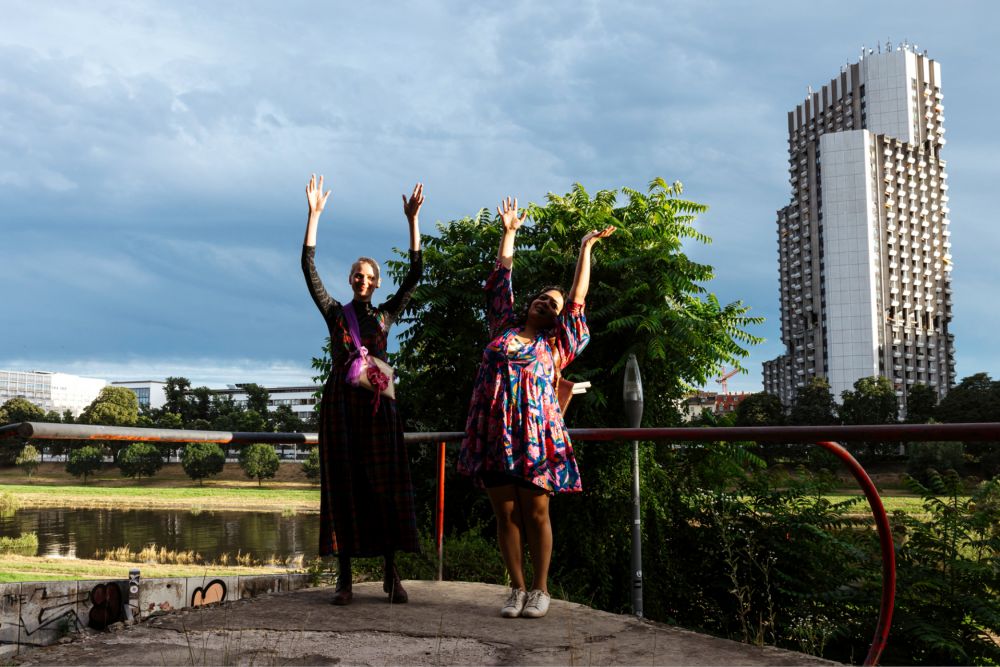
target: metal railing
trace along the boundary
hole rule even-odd
[[[721,442],[748,441],[760,443],[800,443],[820,446],[833,454],[847,466],[866,496],[876,525],[881,548],[883,577],[879,619],[864,665],[876,665],[887,643],[894,605],[895,587],[895,556],[891,530],[883,504],[874,484],[859,462],[838,442],[878,441],[883,442],[950,441],[1000,441],[1000,423],[968,423],[958,424],[850,426],[634,428],[569,429],[570,437],[577,441],[611,442],[616,441]],[[258,443],[279,444],[318,444],[318,434],[233,432],[157,429],[26,422],[0,427],[0,440],[13,438],[51,440],[107,440],[161,442],[210,442],[229,445]],[[461,441],[465,434],[460,432],[405,433],[404,440],[408,444],[437,443],[438,451],[435,540],[438,560],[438,579],[443,577],[443,549],[445,453],[447,443]]]

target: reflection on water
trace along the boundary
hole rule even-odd
[[[85,559],[94,558],[97,552],[127,546],[135,552],[152,543],[172,551],[194,551],[210,562],[222,555],[250,554],[255,560],[267,560],[274,556],[284,559],[302,556],[308,561],[317,555],[319,520],[317,515],[283,516],[279,513],[259,512],[192,512],[180,510],[137,510],[30,508],[0,516],[0,536],[16,537],[24,533],[35,532],[39,538],[38,556],[78,558]]]

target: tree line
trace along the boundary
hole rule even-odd
[[[126,387],[106,386],[77,418],[68,410],[61,414],[54,411],[47,412],[24,398],[9,399],[0,408],[0,425],[25,422],[66,423],[115,426],[130,426],[181,429],[259,432],[301,432],[310,425],[302,420],[286,405],[268,410],[269,395],[266,388],[253,384],[244,386],[248,397],[245,405],[236,403],[231,396],[215,395],[206,386],[190,390],[190,381],[182,377],[166,378],[166,404],[161,408],[140,407],[135,393]],[[2,449],[2,464],[20,466],[30,477],[46,456],[66,456],[66,470],[86,483],[89,477],[105,467],[107,458],[124,476],[136,479],[155,476],[170,455],[178,457],[186,475],[199,483],[222,472],[227,458],[234,455],[247,477],[261,481],[276,476],[281,460],[272,445],[260,443],[226,449],[215,443],[149,443],[145,442],[45,440]],[[318,479],[318,452],[311,451],[302,468],[309,478]]]

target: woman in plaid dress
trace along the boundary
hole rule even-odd
[[[591,250],[594,244],[614,232],[614,226],[588,233],[582,241],[573,286],[567,299],[558,287],[549,287],[528,299],[526,311],[520,315],[514,312],[511,276],[515,234],[528,215],[518,217],[516,200],[506,199],[498,209],[504,228],[495,268],[486,282],[490,342],[486,346],[475,384],[458,464],[459,471],[473,477],[478,486],[485,487],[496,516],[499,546],[513,586],[500,612],[503,617],[543,617],[548,609],[547,575],[552,551],[552,535],[549,517],[549,498],[556,493],[581,491],[580,477],[553,383],[558,370],[567,365],[588,343],[590,336],[583,310],[590,279]],[[526,591],[522,562],[522,529],[526,535],[535,577],[530,592]]]
[[[323,178],[313,175],[306,189],[309,213],[301,264],[311,296],[328,324],[331,341],[331,370],[323,390],[320,414],[319,441],[321,484],[320,555],[338,555],[339,571],[333,604],[346,605],[352,601],[351,557],[383,556],[385,561],[384,589],[391,602],[408,602],[394,564],[395,551],[415,552],[419,549],[412,488],[402,423],[395,400],[345,382],[350,358],[355,349],[341,305],[326,292],[315,268],[316,227],[330,192],[323,193]],[[376,308],[371,302],[374,290],[380,285],[380,268],[375,260],[363,256],[353,264],[349,278],[361,341],[369,354],[385,360],[389,328],[404,310],[420,278],[422,268],[418,214],[424,200],[422,184],[417,184],[408,200],[403,194],[403,206],[410,230],[410,267],[397,293]]]

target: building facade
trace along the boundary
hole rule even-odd
[[[296,416],[305,421],[311,421],[315,416],[316,394],[322,389],[322,385],[303,385],[301,386],[279,387],[264,387],[269,394],[268,407],[269,411],[283,405],[289,407]],[[212,395],[229,396],[237,406],[246,408],[249,396],[241,384],[235,385],[229,385],[227,389],[211,389]]]
[[[885,53],[868,53],[798,105],[788,116],[788,143],[791,202],[777,213],[781,324],[785,354],[763,364],[764,388],[790,406],[800,389],[813,377],[827,377],[835,397],[863,377],[881,375],[892,381],[904,415],[909,388],[918,383],[929,385],[941,399],[954,382],[954,339],[951,333],[951,265],[947,174],[941,154],[945,138],[940,65],[912,47],[887,45]]]
[[[108,383],[103,379],[87,378],[63,373],[40,371],[18,371],[0,370],[0,405],[12,398],[21,397],[45,410],[62,413],[68,409],[76,417],[93,401]]]
[[[115,386],[119,386],[127,388],[133,391],[136,395],[140,408],[157,409],[161,408],[166,404],[165,382],[161,381],[147,380],[149,381],[121,381],[111,382]]]

